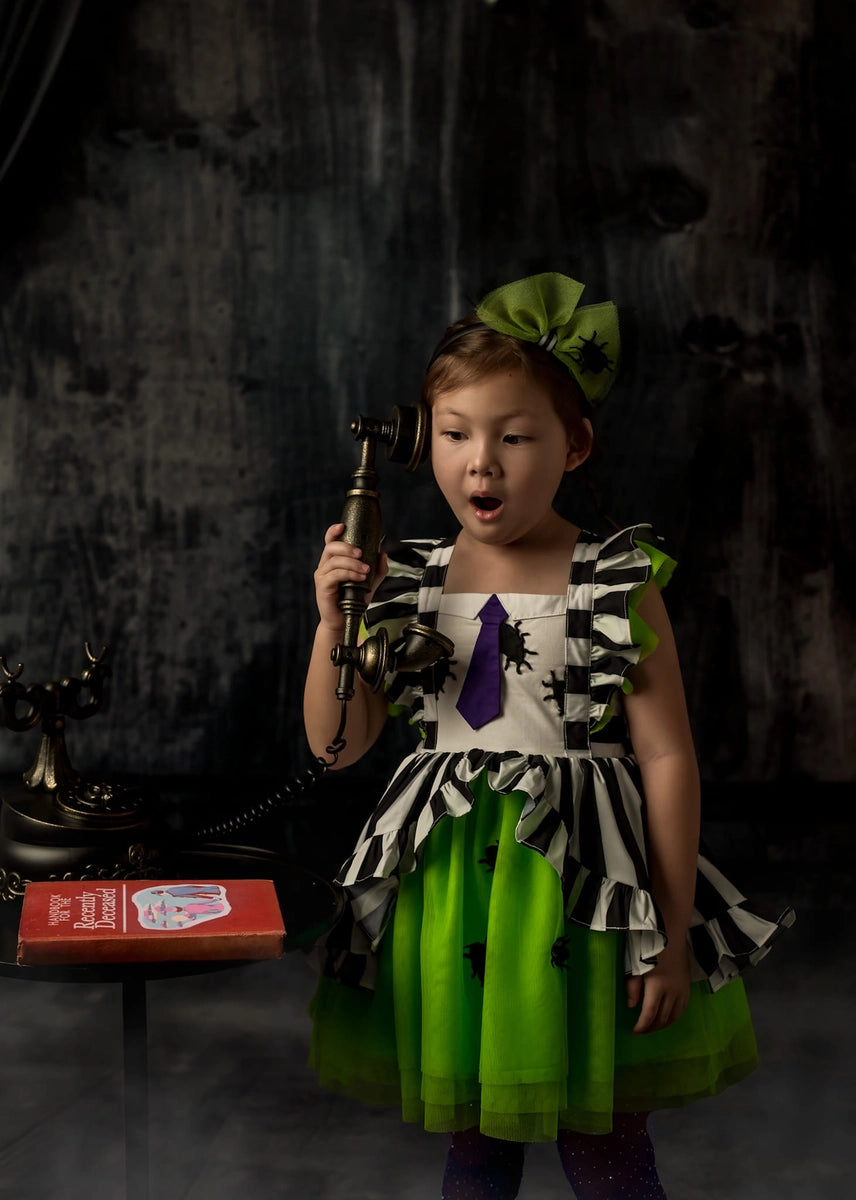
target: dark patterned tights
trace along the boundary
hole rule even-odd
[[[647,1113],[615,1114],[613,1132],[603,1135],[586,1135],[566,1130],[560,1131],[557,1144],[561,1163],[577,1200],[666,1200],[656,1169],[653,1146],[647,1131]],[[482,1135],[476,1128],[453,1134],[443,1181],[442,1200],[514,1200],[520,1187],[525,1147],[523,1143],[502,1141]]]

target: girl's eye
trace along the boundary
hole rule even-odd
[[[507,444],[514,445],[522,444],[529,440],[529,438],[521,434],[506,434],[503,439]]]
[[[460,442],[464,440],[464,435],[461,431],[455,430],[446,430],[442,432],[441,436],[447,440],[454,442]]]

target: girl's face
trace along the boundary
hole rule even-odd
[[[582,421],[585,449],[573,449],[569,434],[555,410],[547,388],[521,371],[500,372],[436,398],[432,408],[431,458],[436,481],[467,536],[486,544],[505,545],[533,542],[548,534],[558,517],[551,505],[564,472],[575,469],[589,455],[590,425]]]

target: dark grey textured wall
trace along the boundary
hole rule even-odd
[[[596,474],[605,509],[622,522],[653,518],[683,565],[670,591],[703,768],[707,776],[772,780],[791,773],[843,780],[854,773],[854,620],[842,573],[853,552],[852,471],[852,133],[838,119],[852,108],[853,20],[845,0],[761,0],[757,3],[506,0],[291,0],[137,0],[119,5],[88,0],[46,104],[0,192],[0,649],[34,681],[80,670],[82,639],[114,646],[113,707],[69,739],[75,763],[133,770],[267,773],[304,756],[298,697],[314,623],[310,575],[324,527],[337,517],[354,454],[347,427],[354,410],[377,412],[415,397],[426,356],[443,327],[490,283],[551,266],[588,282],[587,301],[611,297],[633,313],[638,349],[598,423],[604,453]],[[411,479],[385,468],[387,525],[405,537],[449,528],[427,473]],[[0,769],[25,766],[34,738],[0,732]]]

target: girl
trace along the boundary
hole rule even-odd
[[[648,1111],[718,1092],[754,1069],[757,1049],[739,971],[762,956],[791,913],[770,924],[744,907],[742,897],[699,853],[699,783],[674,641],[659,591],[674,567],[648,526],[635,526],[602,540],[559,516],[552,504],[561,479],[588,459],[593,442],[589,413],[611,385],[620,350],[617,314],[611,303],[577,307],[583,285],[552,272],[501,287],[446,334],[430,363],[422,394],[431,411],[431,458],[437,482],[461,527],[454,540],[407,542],[380,566],[388,572],[366,614],[367,628],[385,625],[393,637],[415,616],[454,641],[453,658],[415,676],[392,675],[383,696],[360,685],[350,706],[340,766],[355,760],[375,742],[389,712],[409,710],[424,739],[394,775],[339,878],[350,905],[323,950],[325,970],[313,1004],[312,1063],[326,1086],[369,1101],[401,1103],[404,1118],[452,1135],[442,1191],[444,1199],[517,1196],[526,1141],[556,1140],[565,1174],[579,1200],[663,1198],[646,1125]],[[321,756],[339,719],[330,654],[342,635],[338,585],[363,580],[369,568],[331,525],[314,579],[320,618],[306,686],[305,720],[312,751]]]

